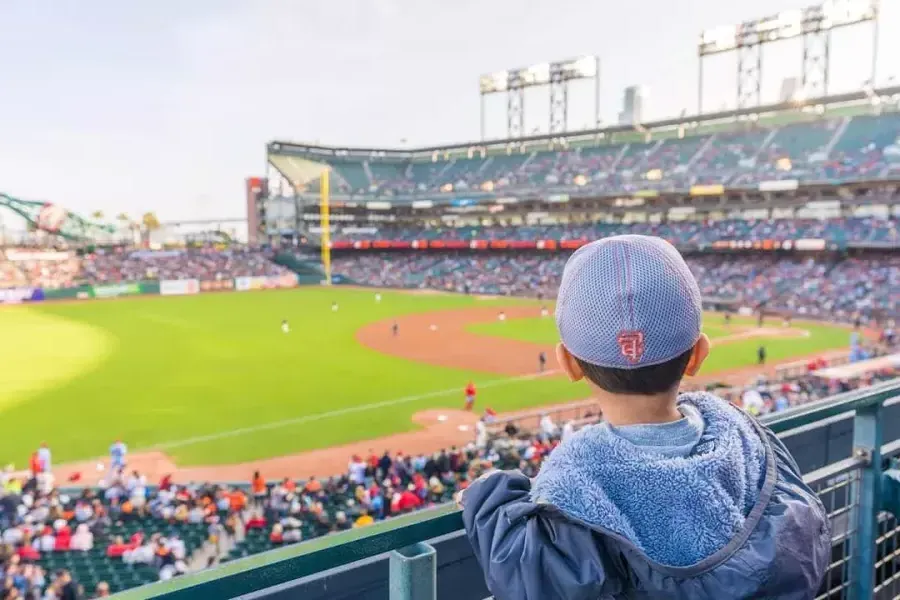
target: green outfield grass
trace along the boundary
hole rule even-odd
[[[845,328],[811,322],[795,322],[792,328],[810,332],[806,337],[757,337],[730,341],[726,338],[744,326],[756,327],[756,318],[733,317],[730,326],[725,326],[722,314],[708,313],[704,316],[703,330],[713,342],[713,348],[701,371],[705,375],[719,371],[756,365],[759,345],[766,346],[768,360],[775,362],[824,350],[849,346],[849,333]],[[555,343],[559,338],[553,318],[532,318],[528,319],[517,319],[504,322],[478,323],[467,327],[475,334],[497,336],[537,343]],[[765,326],[777,329],[780,325],[780,321],[772,318]]]
[[[371,438],[414,428],[409,416],[425,408],[461,406],[462,387],[471,379],[480,385],[479,403],[503,411],[586,397],[586,388],[557,377],[525,380],[414,363],[368,350],[355,341],[355,333],[362,325],[402,314],[484,305],[490,301],[451,295],[416,295],[383,291],[383,301],[376,305],[372,290],[305,288],[293,290],[33,305],[0,309],[0,462],[24,465],[30,452],[44,439],[52,445],[55,463],[104,455],[114,438],[123,438],[133,450],[162,448],[180,464],[227,464]],[[774,359],[847,343],[845,331],[805,325],[814,335],[769,346]],[[555,340],[552,319],[528,319],[475,327],[476,332],[544,342]],[[724,352],[711,358],[711,369],[737,366]],[[279,325],[282,319],[289,319],[293,333],[284,336]],[[333,299],[341,303],[338,313],[329,309]]]
[[[413,428],[411,414],[430,407],[461,407],[463,387],[470,378],[482,386],[481,398],[499,411],[585,397],[585,388],[563,385],[559,379],[512,380],[496,375],[430,366],[376,353],[357,344],[354,333],[364,324],[406,313],[484,305],[487,301],[452,295],[416,295],[386,292],[378,305],[371,290],[304,288],[294,290],[100,301],[8,307],[0,310],[0,366],[0,463],[25,464],[30,451],[45,439],[51,444],[56,462],[104,455],[113,439],[123,437],[133,450],[161,446],[181,464],[226,464],[381,436]],[[286,425],[253,431],[256,426],[313,417]],[[284,336],[279,325],[286,317],[293,332]],[[239,435],[215,439],[201,439],[243,429]],[[337,314],[329,309],[334,299],[341,305]]]

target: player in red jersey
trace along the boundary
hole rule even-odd
[[[465,406],[465,410],[471,411],[473,409],[476,397],[476,388],[473,382],[470,381],[467,385],[465,389],[465,395],[466,399]]]

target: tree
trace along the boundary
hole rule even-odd
[[[91,218],[95,220],[95,221],[99,221],[103,220],[104,216],[104,212],[100,210],[96,210],[91,213]]]
[[[141,222],[143,226],[146,231],[151,232],[160,229],[160,223],[157,217],[154,212],[148,212],[142,215]]]
[[[130,217],[126,214],[128,213],[119,213],[116,218],[123,226],[129,223],[130,221]]]

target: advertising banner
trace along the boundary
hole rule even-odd
[[[761,191],[770,191],[774,192],[781,191],[790,191],[798,189],[799,185],[799,181],[794,179],[790,179],[786,180],[780,180],[764,181],[759,183],[758,188]]]
[[[196,279],[189,279],[185,280],[166,280],[160,281],[160,295],[187,295],[198,294],[200,291],[200,282]]]
[[[83,285],[83,286],[63,288],[53,289],[48,289],[44,290],[44,299],[49,301],[52,300],[61,300],[84,299],[90,298],[93,290],[89,285]]]
[[[35,302],[44,300],[43,288],[19,287],[21,288],[12,288],[0,289],[0,304],[17,304],[25,302]]]
[[[298,279],[296,273],[291,273],[280,276],[274,277],[278,282],[278,287],[285,288],[290,288],[298,286]]]
[[[724,186],[719,184],[714,185],[695,185],[690,188],[690,196],[699,196],[720,195],[724,194]]]
[[[256,278],[252,277],[238,277],[234,279],[235,283],[235,290],[240,292],[243,291],[249,291],[255,289],[261,289],[254,287]]]
[[[93,296],[97,298],[112,298],[129,295],[135,295],[143,293],[139,283],[123,283],[113,285],[93,286]]]
[[[234,290],[234,279],[224,279],[222,280],[205,280],[200,282],[200,290],[204,292],[209,291],[217,291]]]
[[[272,289],[293,287],[297,286],[297,278],[295,274],[287,274],[280,276],[269,276],[241,277],[235,278],[235,290],[240,291],[249,291],[267,289]]]
[[[69,260],[73,255],[68,252],[46,251],[32,251],[6,250],[6,256],[7,260],[15,262],[24,261],[55,261],[57,262]]]

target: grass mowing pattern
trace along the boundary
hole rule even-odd
[[[403,314],[484,305],[492,301],[452,295],[415,295],[382,291],[383,301],[376,305],[372,290],[303,288],[292,290],[57,304],[37,304],[0,310],[0,329],[3,333],[0,379],[0,463],[24,465],[31,450],[44,440],[50,442],[56,463],[104,455],[115,438],[125,439],[133,451],[161,445],[182,465],[236,463],[382,436],[415,428],[409,417],[419,410],[438,407],[461,408],[463,385],[472,378],[478,385],[499,380],[497,375],[427,365],[373,352],[357,343],[354,333],[363,325]],[[481,391],[478,404],[504,411],[584,398],[588,389],[557,376],[531,380],[505,380]],[[835,327],[803,325],[813,333],[810,337],[766,341],[772,361],[847,343],[847,331]],[[472,325],[473,332],[551,343],[556,337],[552,318]],[[184,444],[184,440],[428,393],[425,398],[227,437]],[[707,371],[752,364],[759,339],[729,344],[727,353],[715,348],[706,366]],[[292,332],[284,336],[279,327],[282,319],[290,320]],[[332,300],[340,303],[340,311],[331,312]]]
[[[48,353],[32,352],[27,372],[0,371],[0,390],[6,391],[0,403],[0,462],[24,465],[31,450],[43,440],[49,441],[57,462],[105,455],[112,440],[120,436],[135,450],[186,439],[441,390],[452,390],[444,395],[278,428],[174,447],[169,452],[179,464],[228,464],[381,436],[414,428],[410,415],[430,407],[462,407],[462,389],[469,378],[480,384],[500,378],[496,375],[426,365],[376,353],[358,344],[354,334],[362,325],[401,314],[482,305],[486,301],[451,295],[418,295],[384,292],[380,305],[369,290],[306,288],[294,290],[35,305],[0,310],[0,330],[9,356],[25,344]],[[479,400],[501,411],[584,397],[585,389],[550,378],[532,381],[515,381],[485,389]],[[108,354],[77,372],[63,371],[64,361],[43,359],[60,348],[79,348],[89,336],[100,336]],[[284,336],[279,327],[283,318],[290,320],[292,332]],[[36,321],[51,323],[35,336],[31,326]],[[331,301],[339,301],[340,311],[331,312]]]

